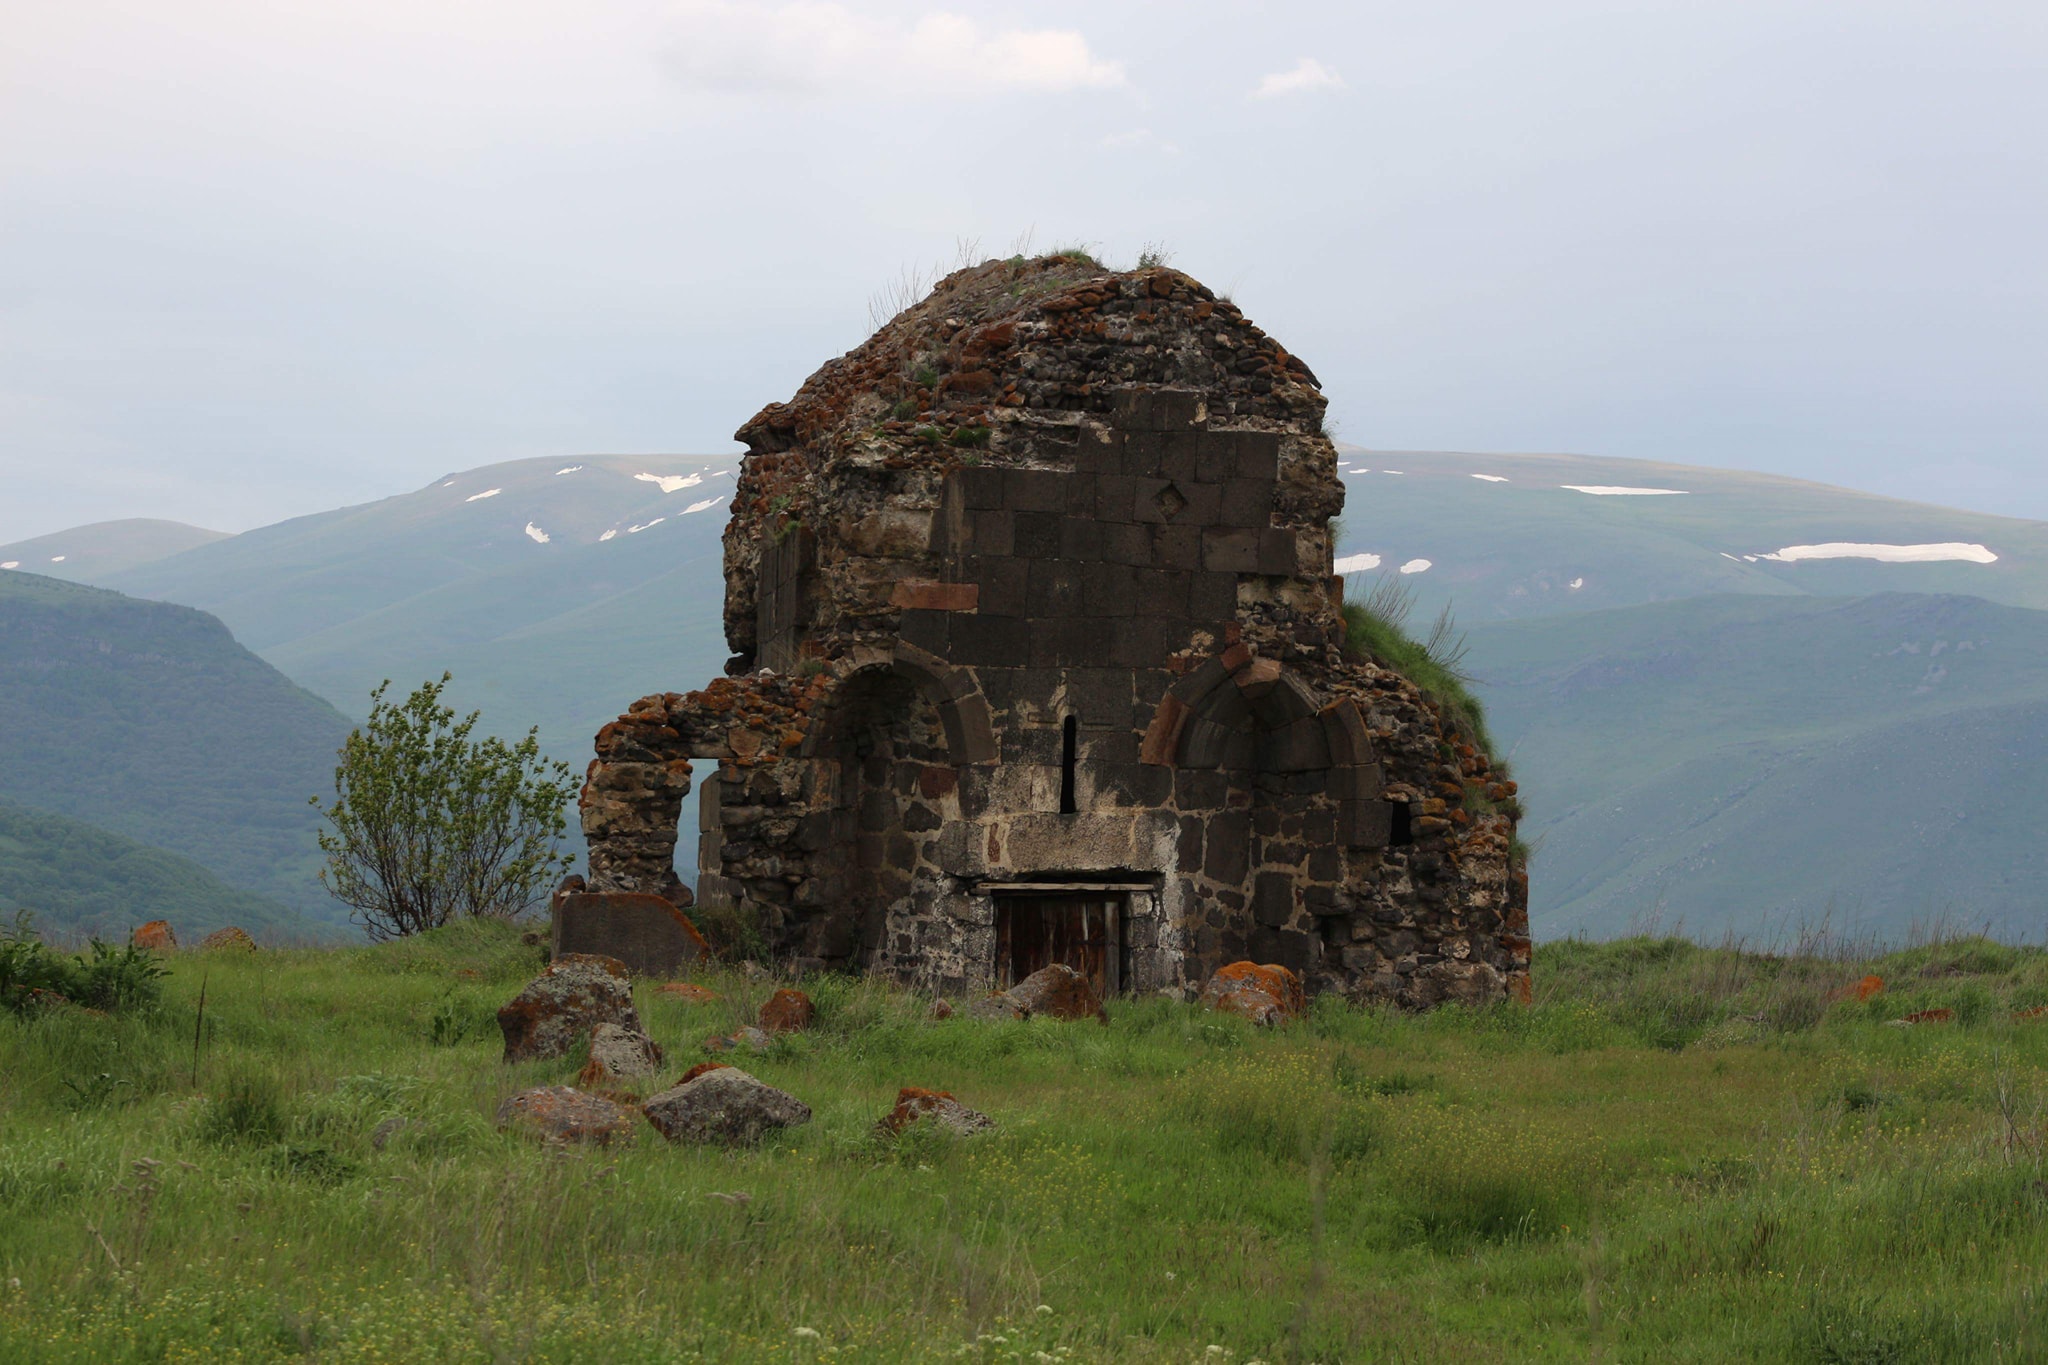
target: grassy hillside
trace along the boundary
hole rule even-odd
[[[225,538],[229,534],[165,520],[130,518],[82,525],[60,532],[0,546],[0,566],[72,581],[95,583],[106,577]]]
[[[185,941],[194,943],[210,931],[233,924],[260,936],[305,936],[313,927],[282,903],[230,886],[190,860],[110,833],[80,821],[0,801],[0,920],[11,923],[14,911],[31,910],[39,930],[61,940],[97,936],[109,942],[125,942],[133,927],[157,918],[169,919]]]
[[[126,592],[194,605],[221,616],[240,639],[296,681],[355,715],[367,708],[368,691],[387,676],[405,687],[452,670],[449,704],[482,711],[485,728],[510,737],[537,725],[546,751],[581,770],[595,732],[639,695],[698,686],[722,673],[722,536],[736,457],[582,457],[511,462],[444,477],[417,492],[266,527],[106,581]],[[684,875],[693,873],[694,842],[684,841]]]
[[[220,621],[202,612],[16,572],[0,579],[0,798],[79,820],[190,859],[230,884],[321,918],[338,912],[314,881],[316,817],[306,800],[331,788],[334,753],[350,724],[337,712],[237,644]]]
[[[1497,736],[1512,758],[1530,814],[1522,833],[1540,849],[1532,865],[1532,917],[1540,934],[1625,932],[1647,922],[1710,937],[1731,929],[1757,939],[1823,923],[1902,934],[1913,920],[1947,919],[2034,941],[2048,932],[2047,798],[2036,773],[2048,743],[2048,614],[1966,598],[1895,594],[1854,600],[1725,596],[1487,626],[1471,631],[1470,666]]]
[[[1320,1001],[1309,1019],[1270,1034],[1166,1000],[1116,1004],[1109,1026],[929,1020],[924,1000],[836,977],[812,982],[819,1023],[744,1065],[812,1105],[815,1121],[739,1154],[669,1147],[643,1125],[631,1150],[552,1153],[493,1131],[489,1115],[515,1089],[572,1078],[581,1059],[503,1067],[491,1014],[539,964],[508,932],[465,928],[375,949],[172,960],[165,1005],[136,1017],[0,1017],[0,1195],[0,1355],[11,1361],[1240,1361],[1627,1360],[2024,1361],[2048,1354],[2048,1207],[2042,1157],[2048,1025],[2012,1013],[2048,1001],[2048,955],[1965,940],[1864,961],[1838,956],[1775,959],[1646,940],[1539,948],[1536,1006],[1413,1017]],[[640,987],[642,1015],[669,1052],[664,1085],[697,1058],[696,1040],[748,1017],[775,982],[711,974],[722,1000],[692,1007]],[[905,1083],[946,1088],[997,1120],[996,1133],[959,1141],[922,1128],[886,1141],[872,1127]],[[1952,1024],[1893,1028],[1888,1020],[1931,1005],[1952,1010]],[[194,1083],[194,1010],[203,972],[209,1021]],[[1874,971],[1886,986],[1862,1002],[1844,989]]]

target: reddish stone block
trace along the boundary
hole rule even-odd
[[[891,605],[899,608],[941,611],[971,611],[977,609],[980,589],[975,583],[947,583],[917,580],[903,580],[894,586],[890,599]]]

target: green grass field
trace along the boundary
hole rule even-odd
[[[492,1014],[541,964],[502,926],[463,927],[384,947],[174,956],[162,1005],[128,1017],[59,1010],[0,1025],[0,1360],[33,1361],[1142,1361],[1599,1360],[2011,1361],[2048,1359],[2047,1020],[2015,1020],[2013,1011],[2048,1002],[2048,953],[1961,939],[1860,962],[1843,953],[1778,958],[1643,939],[1541,948],[1536,1006],[1413,1017],[1319,1001],[1308,1018],[1269,1034],[1166,1000],[1113,1004],[1111,1025],[929,1021],[927,1001],[862,981],[812,980],[818,1027],[743,1065],[812,1105],[815,1122],[748,1152],[670,1148],[648,1127],[629,1150],[554,1151],[493,1131],[491,1113],[512,1090],[571,1079],[582,1059],[504,1067]],[[698,1058],[699,1039],[746,1019],[776,982],[714,972],[718,1003],[686,1007],[641,986],[640,1009],[676,1074]],[[922,1127],[886,1142],[872,1128],[904,1084],[946,1088],[998,1120],[997,1133],[954,1141]],[[1899,1028],[1887,1020],[1940,1005],[1955,1022]],[[1868,1000],[1830,998],[1868,972],[1888,985]],[[371,1135],[393,1117],[409,1120],[379,1149]]]

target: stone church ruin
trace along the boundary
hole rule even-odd
[[[799,969],[868,970],[953,993],[1012,983],[1053,962],[1077,967],[1105,994],[1194,990],[1219,966],[1244,958],[1291,967],[1310,990],[1416,1006],[1528,996],[1526,880],[1510,863],[1515,789],[1415,684],[1377,662],[1347,654],[1329,522],[1345,501],[1317,381],[1307,366],[1192,278],[1164,267],[1117,273],[1071,255],[966,268],[737,432],[747,447],[724,539],[727,674],[696,691],[645,696],[599,733],[581,800],[591,891],[644,893],[691,905],[673,862],[680,805],[701,762],[697,902],[756,925],[777,960]]]

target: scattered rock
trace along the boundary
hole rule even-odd
[[[716,1054],[732,1051],[744,1046],[757,1053],[767,1050],[773,1043],[773,1037],[763,1030],[753,1026],[746,1026],[729,1035],[715,1035],[705,1040],[702,1046],[705,1051]]]
[[[710,1071],[728,1067],[727,1063],[715,1061],[705,1061],[696,1064],[689,1068],[675,1084],[679,1086],[683,1085]]]
[[[895,1108],[878,1122],[877,1130],[884,1135],[894,1135],[920,1119],[928,1117],[951,1132],[963,1137],[994,1129],[994,1121],[987,1116],[964,1105],[948,1092],[911,1087],[900,1089]]]
[[[1305,993],[1299,977],[1285,966],[1240,961],[1220,968],[1205,985],[1199,998],[1202,1006],[1211,1011],[1232,1014],[1263,1026],[1274,1026],[1300,1016],[1305,1006]]]
[[[567,1086],[552,1086],[523,1091],[508,1098],[497,1112],[498,1127],[513,1130],[547,1141],[561,1143],[628,1144],[633,1141],[634,1127],[628,1110],[604,1097],[588,1094]]]
[[[1884,990],[1884,982],[1881,977],[1874,975],[1866,975],[1856,982],[1846,984],[1832,994],[1831,999],[1842,1000],[1866,1001]]]
[[[174,932],[168,921],[159,919],[148,922],[133,931],[130,944],[138,948],[153,951],[167,951],[176,949],[177,945]]]
[[[680,1000],[688,1004],[703,1004],[715,1002],[721,998],[718,993],[700,985],[687,982],[665,982],[658,987],[658,993],[664,996]]]
[[[1006,1019],[1019,1020],[1029,1017],[1027,1012],[1008,992],[997,992],[972,1002],[966,1008],[967,1017],[975,1019]]]
[[[228,951],[254,952],[257,946],[251,936],[239,927],[229,926],[213,932],[201,940],[198,946],[201,952]]]
[[[2030,1021],[2048,1018],[2048,1003],[2014,1011],[2013,1017],[2014,1021]]]
[[[770,1033],[802,1031],[810,1026],[815,1016],[815,1007],[809,997],[802,991],[790,988],[780,988],[763,1005],[759,1013],[759,1026]]]
[[[614,1023],[600,1023],[592,1032],[588,1061],[578,1076],[578,1084],[587,1088],[615,1085],[623,1081],[656,1074],[663,1059],[663,1051],[658,1043],[643,1033],[633,1033]]]
[[[1007,994],[1028,1018],[1041,1016],[1070,1021],[1091,1018],[1107,1023],[1107,1013],[1086,975],[1065,964],[1054,964],[1034,972],[1009,990]]]
[[[505,1039],[504,1061],[511,1062],[564,1056],[601,1023],[614,1023],[632,1034],[645,1034],[634,1004],[626,968],[614,959],[594,955],[570,954],[557,959],[496,1015]]]
[[[1897,1022],[1909,1025],[1931,1024],[1952,1022],[1954,1018],[1954,1010],[1946,1007],[1938,1007],[1909,1014]]]
[[[732,1145],[752,1144],[769,1131],[810,1122],[812,1112],[804,1103],[736,1068],[725,1065],[703,1073],[648,1100],[642,1108],[650,1122],[669,1141]]]
[[[952,1018],[955,1012],[950,1003],[943,998],[935,1000],[929,1011],[929,1017],[935,1021],[942,1021]]]

